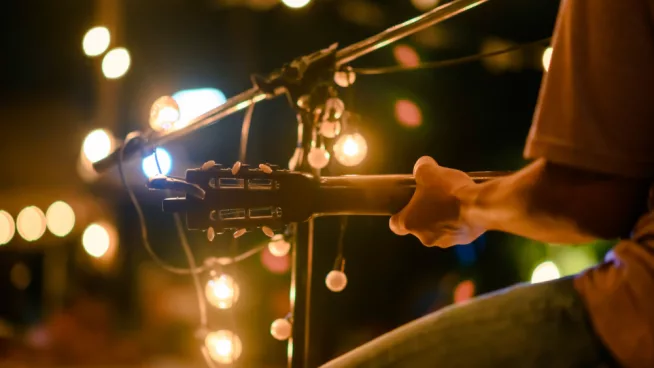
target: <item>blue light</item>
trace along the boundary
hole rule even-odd
[[[156,148],[157,157],[158,161],[161,168],[161,174],[167,175],[171,172],[172,166],[172,158],[166,150],[162,148]],[[142,169],[145,175],[149,178],[159,174],[159,171],[155,157],[154,153],[149,156],[145,157],[142,162]]]
[[[176,126],[181,127],[186,126],[189,121],[201,115],[222,104],[226,101],[226,97],[220,90],[212,88],[202,88],[198,89],[194,89],[179,91],[172,96],[179,106],[180,114],[180,118],[176,125]]]

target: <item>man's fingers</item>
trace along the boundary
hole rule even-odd
[[[404,227],[404,223],[402,217],[402,212],[401,212],[392,216],[389,221],[389,227],[393,233],[402,236],[409,234],[408,230]]]
[[[413,173],[417,184],[424,184],[427,178],[437,172],[440,167],[434,159],[428,156],[424,156],[417,160],[414,166]]]

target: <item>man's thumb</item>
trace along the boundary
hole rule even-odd
[[[424,183],[425,179],[434,174],[440,167],[436,161],[432,158],[428,156],[424,156],[417,160],[414,166],[413,172],[416,182],[420,184]]]

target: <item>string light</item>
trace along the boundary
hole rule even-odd
[[[129,69],[131,64],[131,58],[129,52],[124,48],[114,48],[107,53],[104,57],[102,63],[102,71],[106,78],[111,79],[117,79],[125,75]]]
[[[339,270],[331,270],[326,277],[325,282],[328,289],[333,292],[340,292],[346,288],[347,282],[347,277],[343,271]]]
[[[175,124],[180,118],[180,109],[178,104],[174,98],[170,96],[162,96],[155,101],[152,106],[150,112],[149,125],[153,130],[158,132],[171,130],[175,128]]]
[[[328,165],[330,159],[330,155],[324,147],[312,147],[308,155],[307,156],[307,160],[310,166],[315,169],[322,169]]]
[[[222,364],[231,364],[239,358],[242,352],[242,344],[240,338],[234,333],[228,330],[221,330],[208,333],[205,339],[205,345],[211,358],[216,362]]]
[[[92,57],[98,56],[105,52],[109,46],[111,38],[109,30],[105,27],[99,26],[91,29],[86,33],[83,39],[82,45],[84,52],[87,56]]]
[[[553,48],[551,47],[547,47],[544,51],[542,57],[542,63],[543,67],[546,72],[550,70],[549,69],[553,52]]]
[[[82,237],[82,245],[87,254],[94,258],[100,258],[109,252],[116,240],[115,229],[104,223],[91,223],[84,231]]]
[[[90,132],[85,138],[82,149],[86,159],[92,163],[94,163],[108,156],[112,150],[114,145],[114,141],[110,133],[103,129],[97,129]]]
[[[340,136],[333,147],[334,155],[338,162],[345,166],[355,166],[361,163],[367,155],[367,149],[368,149],[366,141],[364,137],[358,133],[348,134]]]
[[[287,7],[295,9],[301,8],[309,4],[311,0],[282,0],[282,1]]]
[[[13,238],[15,234],[15,223],[12,216],[8,212],[0,210],[0,246],[9,243]]]
[[[268,249],[273,256],[278,257],[282,257],[288,254],[291,246],[289,242],[285,240],[284,236],[281,234],[275,234],[271,240],[268,244]]]
[[[555,263],[550,261],[546,261],[538,265],[534,270],[532,274],[531,283],[537,283],[544,282],[557,279],[561,276],[558,268]]]
[[[46,227],[46,218],[42,211],[37,206],[30,206],[23,209],[19,214],[16,221],[16,226],[19,234],[27,241],[32,242],[38,240],[45,233]]]
[[[46,212],[46,224],[51,233],[59,237],[63,237],[69,234],[75,226],[75,214],[73,209],[65,202],[61,201],[57,201],[50,206]]]
[[[282,341],[287,340],[291,336],[292,330],[292,325],[290,321],[286,318],[279,318],[272,322],[270,329],[270,332],[273,338]]]
[[[213,274],[211,279],[207,283],[205,290],[205,295],[208,302],[215,307],[219,309],[229,309],[237,302],[239,295],[239,289],[238,285],[231,276],[225,274],[217,275]]]

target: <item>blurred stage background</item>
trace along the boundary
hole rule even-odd
[[[285,4],[275,0],[75,0],[47,1],[5,1],[0,17],[0,153],[0,367],[144,366],[171,367],[203,366],[194,333],[198,323],[197,301],[189,277],[172,275],[158,269],[143,251],[136,215],[115,170],[99,178],[89,170],[89,161],[107,153],[113,141],[147,125],[150,106],[158,96],[177,94],[182,110],[203,112],[248,87],[250,73],[266,73],[295,58],[337,42],[344,47],[436,6],[439,0],[290,0]],[[516,237],[491,232],[473,244],[445,250],[423,248],[415,238],[393,236],[385,218],[351,218],[345,237],[348,283],[346,290],[335,294],[325,288],[324,278],[334,264],[339,219],[317,219],[313,289],[312,342],[317,365],[393,328],[452,303],[516,283],[535,281],[574,273],[601,260],[610,243],[570,248],[532,242]],[[466,170],[515,170],[525,163],[521,156],[547,58],[546,44],[454,67],[377,76],[360,75],[349,92],[353,109],[364,117],[361,129],[368,142],[368,157],[353,169],[331,164],[325,173],[409,173],[416,158],[431,154],[440,164]],[[356,61],[355,66],[415,65],[422,61],[439,60],[479,53],[551,36],[559,1],[495,0]],[[236,367],[285,367],[286,343],[271,338],[270,322],[289,313],[289,256],[276,257],[268,249],[242,263],[232,273],[241,290],[238,302],[229,311],[210,309],[211,326],[236,332],[243,345]],[[296,121],[284,98],[261,103],[255,109],[248,149],[248,163],[270,162],[285,166],[295,149]],[[229,164],[237,160],[241,114],[166,146],[171,173],[177,175],[208,160]],[[129,163],[127,173],[145,210],[155,251],[180,268],[186,265],[170,216],[160,213],[162,196],[144,191],[145,174],[152,171],[153,159]],[[202,234],[189,234],[197,259],[230,254],[228,235],[209,243]],[[243,251],[268,241],[262,234],[247,234],[237,246]]]

